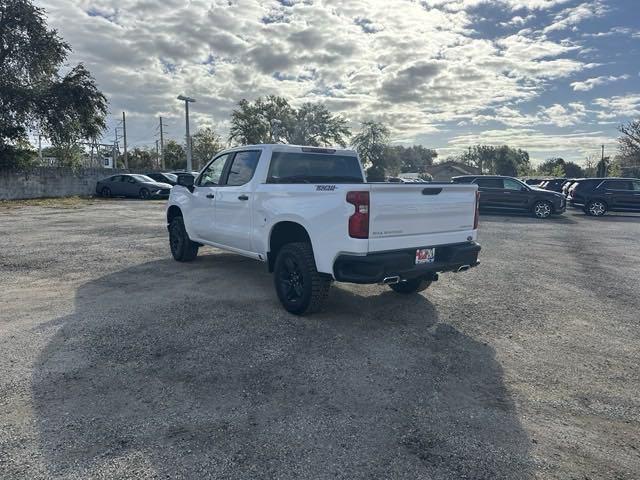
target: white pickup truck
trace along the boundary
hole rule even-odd
[[[480,246],[476,242],[478,222],[478,186],[471,184],[430,183],[417,184],[367,183],[358,155],[352,150],[306,147],[277,144],[236,147],[219,153],[202,170],[198,176],[180,175],[176,186],[171,191],[166,213],[172,254],[176,261],[189,261],[195,258],[200,246],[209,245],[265,262],[273,273],[276,292],[284,308],[294,314],[310,313],[319,309],[327,296],[332,281],[368,284],[381,283],[400,293],[411,293],[422,291],[438,278],[438,272],[462,271],[477,265]]]

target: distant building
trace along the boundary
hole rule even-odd
[[[433,177],[433,181],[450,181],[452,177],[463,175],[477,175],[481,173],[477,167],[470,166],[459,162],[451,161],[444,162],[432,165],[425,168],[425,172],[429,174]]]

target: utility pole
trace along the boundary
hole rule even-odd
[[[159,145],[159,140],[156,139],[155,141],[156,151],[156,161],[158,165],[159,166],[160,166],[160,162]]]
[[[607,177],[607,168],[605,164],[605,158],[604,156],[605,146],[606,145],[602,144],[601,149],[601,161],[603,177]]]
[[[163,121],[161,116],[159,117],[160,121],[160,125],[159,123],[160,131],[160,161],[161,159],[160,165],[163,170],[165,167],[164,147],[163,126]]]
[[[118,128],[115,128],[115,138],[113,148],[113,169],[117,168],[117,162],[118,142]]]
[[[128,165],[127,144],[126,123],[126,118],[124,110],[122,113],[123,133],[123,139],[124,159],[125,169],[128,169]]]
[[[185,137],[186,143],[187,171],[190,172],[192,171],[192,163],[191,140],[189,130],[189,103],[195,102],[195,99],[182,95],[180,95],[176,98],[185,102],[185,118],[186,132]]]

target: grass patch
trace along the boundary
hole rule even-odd
[[[0,209],[5,210],[16,208],[35,206],[39,207],[50,208],[72,209],[94,204],[98,202],[96,198],[73,196],[71,197],[49,198],[26,199],[18,200],[0,200]]]

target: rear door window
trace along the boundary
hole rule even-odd
[[[633,188],[631,181],[618,180],[615,180],[611,181],[606,181],[605,188],[613,190],[632,190]]]
[[[346,155],[299,152],[273,152],[266,183],[363,183],[363,177],[357,157]]]
[[[504,189],[509,190],[521,191],[523,186],[521,183],[515,180],[507,178],[505,178],[504,180],[503,178],[504,185]]]

